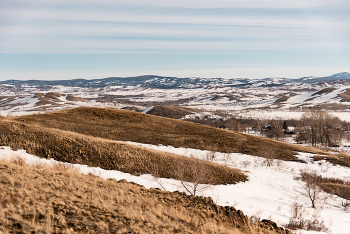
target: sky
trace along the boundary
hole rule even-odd
[[[60,79],[122,77],[144,75],[153,75],[187,77],[258,78],[275,77],[298,78],[308,76],[326,76],[341,72],[350,72],[350,0],[295,0],[291,1],[271,0],[178,0],[174,1],[154,0],[26,0],[0,0],[0,80],[18,79],[22,80],[35,79],[55,80]]]

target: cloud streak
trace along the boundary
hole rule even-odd
[[[59,0],[49,2],[45,0],[13,0],[0,3],[4,6],[29,5],[43,5],[60,6],[73,6],[71,5],[80,6],[82,5],[87,6],[99,6],[103,5],[111,7],[153,7],[160,8],[158,7],[171,8],[243,8],[259,8],[266,9],[264,8],[284,9],[324,8],[339,8],[350,7],[349,1],[345,0],[295,0],[291,1],[269,0],[212,0],[178,0],[174,1],[154,0],[132,0],[134,1],[126,0],[101,0],[97,1],[93,0],[75,0],[74,2],[69,0]]]
[[[155,0],[128,0],[74,1],[14,0],[0,2],[0,70],[23,69],[30,67],[30,59],[17,59],[10,54],[28,54],[37,59],[36,54],[48,54],[58,57],[62,54],[66,54],[68,59],[75,54],[80,54],[79,60],[90,54],[103,54],[99,58],[102,63],[109,64],[108,55],[113,54],[121,61],[129,61],[122,64],[123,68],[144,70],[144,63],[166,67],[171,72],[170,66],[175,65],[184,72],[189,70],[183,68],[197,64],[195,61],[205,60],[207,64],[212,64],[211,71],[228,71],[231,64],[244,58],[244,63],[253,67],[259,59],[267,66],[297,67],[304,63],[312,68],[318,61],[320,66],[344,67],[340,64],[350,64],[350,17],[348,13],[350,9],[350,1],[336,1],[321,0],[317,1],[305,0],[286,1],[274,0],[190,0],[165,1]],[[208,65],[194,66],[191,73],[207,69]],[[55,67],[44,60],[37,60],[44,63],[42,67],[36,65],[36,69],[45,69],[45,65]],[[71,63],[81,69],[79,61],[71,59]],[[90,61],[85,64],[87,69],[93,66],[94,62]],[[224,68],[217,64],[223,64],[225,60],[230,60]],[[125,56],[133,54],[133,59],[125,60]],[[137,57],[149,56],[136,63]],[[8,61],[19,65],[13,66]],[[186,56],[193,59],[187,61]],[[162,55],[162,60],[156,57]],[[59,68],[67,70],[64,66]]]

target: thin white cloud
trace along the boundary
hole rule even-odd
[[[278,8],[282,9],[295,8],[327,8],[332,7],[337,8],[350,7],[350,2],[347,0],[295,0],[291,1],[271,0],[178,0],[174,1],[154,0],[98,0],[100,1],[92,0],[57,0],[53,1],[41,0],[12,0],[10,1],[5,1],[0,4],[5,5],[44,5],[50,6],[68,5],[70,6],[74,5],[95,6],[105,5],[109,6],[149,7],[185,8]]]
[[[279,16],[249,16],[245,17],[241,16],[200,15],[182,14],[164,14],[160,13],[156,14],[152,13],[127,12],[115,10],[116,11],[106,11],[80,10],[34,9],[0,9],[0,18],[15,22],[21,20],[55,21],[62,22],[69,21],[73,22],[77,21],[86,22],[102,22],[156,24],[186,24],[209,25],[253,26],[270,27],[287,27],[310,28],[332,28],[339,27],[344,28],[344,25],[348,25],[348,22],[325,19],[311,19],[307,16],[303,17]]]
[[[287,58],[283,65],[297,66],[301,64],[297,56],[311,58],[313,51],[318,56],[324,53],[325,57],[334,55],[338,60],[326,60],[338,64],[345,64],[349,59],[350,15],[343,13],[350,9],[350,0],[296,0],[292,1],[268,0],[180,0],[173,1],[155,0],[52,0],[18,0],[0,1],[0,53],[114,53],[119,54],[132,53],[139,54],[146,53],[150,54],[154,53],[191,55],[197,58],[208,56],[232,55],[233,60],[238,61],[240,53],[248,56],[256,52],[265,60],[263,64],[270,64],[271,69],[258,69],[265,76],[278,76],[275,63],[279,59],[273,58],[274,54],[280,57],[286,52],[291,52],[296,58]],[[153,70],[139,70],[136,74],[161,74],[168,75],[173,72],[180,76],[219,76],[227,77],[248,76],[259,73],[252,68],[257,58],[252,58],[251,70],[234,69],[235,73],[227,68],[209,69],[205,66],[201,69]],[[112,70],[114,76],[119,74],[128,71]],[[282,75],[292,74],[294,70],[288,69]],[[176,61],[180,67],[184,65],[182,61]],[[326,58],[318,60],[324,65]],[[170,66],[165,61],[164,67]],[[132,69],[131,65],[124,69]],[[310,60],[310,64],[317,63]],[[307,70],[300,69],[300,73]],[[152,60],[150,55],[150,65]],[[69,73],[59,73],[65,75]]]
[[[88,39],[82,40],[79,38],[56,38],[48,40],[40,38],[22,38],[14,41],[7,42],[6,48],[0,48],[0,52],[7,53],[115,53],[132,51],[151,51],[160,52],[164,51],[169,52],[173,51],[192,52],[201,51],[211,53],[216,53],[220,54],[220,51],[230,52],[242,50],[248,51],[271,50],[282,50],[286,51],[299,50],[322,50],[323,47],[331,50],[339,48],[339,43],[335,41],[301,41],[290,40],[274,40],[258,40],[253,42],[247,41],[225,41],[191,40],[187,41],[169,40],[163,40],[159,39],[151,40],[137,39],[139,40],[117,39],[112,40],[100,39]],[[343,51],[349,51],[350,49],[348,44],[344,44]]]

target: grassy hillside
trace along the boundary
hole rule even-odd
[[[277,233],[284,234],[291,233],[277,227],[270,221],[255,223],[250,223],[248,219],[241,211],[237,211],[232,207],[219,207],[209,198],[195,197],[176,192],[172,193],[153,189],[149,190],[141,186],[113,179],[106,180],[90,175],[85,176],[70,168],[58,165],[48,169],[41,166],[30,167],[17,160],[12,162],[0,161],[0,233],[237,233],[259,233],[272,234]]]
[[[188,114],[195,112],[198,112],[199,110],[184,107],[176,106],[156,105],[158,106],[154,106],[151,110],[146,113],[158,116],[166,117],[170,118],[179,119],[183,117]]]
[[[224,152],[236,152],[265,157],[271,157],[286,160],[298,160],[293,155],[295,151],[318,153],[323,154],[320,150],[284,143],[264,138],[211,127],[189,122],[150,115],[124,110],[82,107],[44,114],[15,117],[11,118],[20,122],[75,132],[100,138],[115,140],[140,142],[141,143],[171,145],[175,147],[183,147]]]
[[[246,181],[247,177],[239,170],[226,167],[206,161],[180,156],[173,154],[160,152],[109,140],[61,130],[21,123],[4,118],[0,120],[0,145],[9,146],[14,149],[25,149],[28,153],[45,158],[54,158],[55,160],[72,163],[84,164],[95,167],[100,167],[104,169],[116,170],[137,175],[142,174],[151,174],[165,178],[171,178],[194,182],[216,184],[233,184],[242,181]],[[206,172],[206,176],[201,178],[200,181],[192,181],[197,180],[191,173],[194,167]],[[185,173],[179,175],[178,170],[180,166],[184,169]],[[91,123],[87,122],[86,125],[90,127]]]

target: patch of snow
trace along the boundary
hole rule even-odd
[[[155,106],[151,106],[146,108],[145,108],[142,113],[146,113],[153,109],[154,107]]]

